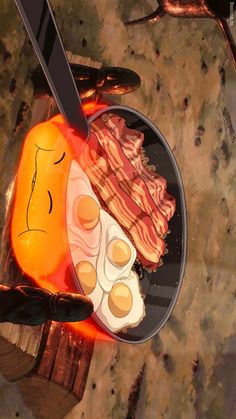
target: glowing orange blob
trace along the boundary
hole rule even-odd
[[[12,245],[18,262],[23,271],[37,281],[46,280],[50,281],[51,275],[55,273],[60,265],[64,262],[65,255],[68,251],[67,238],[65,224],[66,190],[68,174],[73,153],[69,145],[56,127],[50,121],[38,125],[31,130],[27,136],[24,145],[16,180],[15,202],[13,212],[11,230]]]
[[[11,243],[17,263],[23,272],[35,281],[37,285],[52,292],[63,291],[79,292],[75,285],[76,275],[72,262],[68,243],[66,223],[66,195],[69,171],[72,161],[84,146],[84,141],[72,135],[64,136],[62,131],[68,132],[62,117],[58,115],[50,120],[40,124],[31,129],[26,138],[20,160],[16,181],[11,226]],[[112,340],[102,332],[93,320],[89,319],[80,323],[70,323],[68,327],[82,332],[94,339],[99,330],[99,339]],[[87,104],[87,112],[94,110],[94,104]]]

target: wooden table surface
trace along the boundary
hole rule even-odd
[[[126,28],[122,23],[124,19],[137,17],[151,11],[157,4],[153,1],[121,0],[93,0],[86,2],[79,0],[69,0],[65,2],[54,0],[53,4],[66,49],[109,65],[128,67],[138,72],[142,80],[142,86],[134,93],[118,98],[117,102],[136,108],[153,121],[166,137],[176,157],[183,179],[187,201],[189,234],[187,265],[182,289],[175,309],[168,323],[158,336],[150,342],[137,346],[97,340],[95,346],[83,400],[67,415],[65,419],[144,419],[234,419],[236,410],[235,392],[236,384],[236,318],[235,311],[236,293],[235,274],[236,214],[235,210],[236,190],[236,136],[235,99],[236,73],[230,60],[223,37],[215,22],[210,20],[183,20],[166,17],[160,23]],[[30,123],[33,101],[29,73],[36,61],[28,41],[25,37],[13,3],[9,0],[1,0],[0,57],[3,70],[0,75],[0,128],[1,148],[0,159],[1,181],[0,187],[1,211],[1,227],[4,222],[6,194],[16,168],[21,145]],[[17,410],[25,419],[33,418],[20,397],[16,385],[3,383],[0,387],[0,418],[14,418]],[[16,123],[22,102],[26,102],[23,124]],[[231,29],[235,34],[236,24]]]

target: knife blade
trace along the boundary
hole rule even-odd
[[[14,0],[25,27],[46,77],[60,111],[69,127],[75,129],[79,136],[85,140],[89,137],[89,128],[87,120],[83,110],[82,105],[70,67],[65,53],[59,32],[48,0],[39,0],[32,2],[32,0]]]

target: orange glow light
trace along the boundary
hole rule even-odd
[[[99,104],[95,102],[89,102],[82,105],[83,109],[83,110],[86,116],[89,116],[100,110],[105,108],[109,106],[101,103]]]

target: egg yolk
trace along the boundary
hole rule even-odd
[[[95,288],[96,287],[97,277],[96,271],[94,267],[90,262],[84,261],[80,261],[75,267],[76,273],[79,280],[81,286],[83,290],[86,295],[90,294]]]
[[[107,252],[107,255],[111,263],[116,266],[121,267],[127,264],[129,261],[131,257],[131,250],[129,246],[125,241],[121,240],[112,240],[109,244]]]
[[[89,230],[94,228],[97,224],[99,221],[100,209],[98,203],[91,197],[87,195],[80,195],[76,200],[74,204],[74,215],[75,221],[79,221],[80,223],[84,228]]]
[[[119,283],[114,285],[109,295],[108,300],[109,309],[115,317],[121,318],[126,316],[130,311],[132,307],[133,301],[133,300],[130,288],[126,285],[122,283]]]

